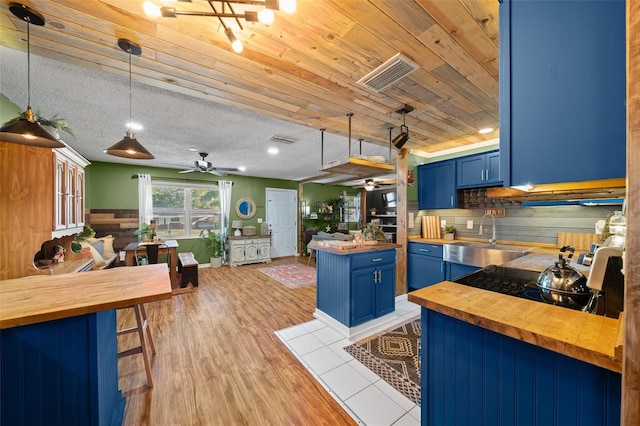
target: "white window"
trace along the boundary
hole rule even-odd
[[[152,184],[153,217],[157,225],[156,232],[159,237],[184,238],[197,238],[202,230],[221,231],[221,215],[220,194],[217,186],[213,185],[185,184],[155,181]]]

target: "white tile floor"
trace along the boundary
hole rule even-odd
[[[308,322],[274,332],[327,391],[332,395],[359,424],[370,426],[420,426],[420,407],[396,390],[342,349],[352,343],[337,332],[318,320]],[[397,325],[419,317],[420,311],[419,306],[404,300],[396,300]]]

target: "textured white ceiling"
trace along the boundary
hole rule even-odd
[[[98,63],[92,71],[31,54],[31,105],[35,112],[38,107],[46,118],[57,114],[68,121],[76,137],[62,133],[62,139],[89,160],[185,169],[190,167],[199,156],[187,148],[193,148],[210,153],[208,160],[218,167],[246,167],[246,171],[238,174],[258,177],[300,180],[319,175],[318,169],[321,164],[320,131],[230,106],[222,105],[159,89],[136,81],[135,62],[133,68],[132,107],[133,121],[143,124],[144,129],[135,131],[136,138],[157,158],[151,161],[122,159],[104,154],[103,150],[124,137],[129,116],[129,79],[101,71]],[[4,47],[0,47],[0,92],[23,109],[27,102],[27,54]],[[334,160],[345,160],[348,156],[349,145],[346,137],[324,133],[324,163]],[[390,149],[363,141],[362,154],[388,157]],[[275,144],[267,140],[272,134],[298,139],[293,145]],[[351,156],[361,153],[357,137],[352,135]],[[275,156],[269,155],[266,150],[271,146],[277,146],[281,152]],[[16,116],[22,111],[2,112],[6,116]],[[345,133],[348,126],[348,118],[344,116]],[[394,150],[391,161],[396,160]]]

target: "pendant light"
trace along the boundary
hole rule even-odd
[[[44,17],[28,7],[24,5],[16,3],[10,3],[9,8],[12,13],[19,18],[27,22],[27,62],[28,102],[27,109],[20,116],[6,122],[0,129],[0,141],[7,142],[36,147],[53,148],[62,148],[67,146],[59,140],[39,124],[31,108],[30,87],[30,24],[44,26],[45,22]]]
[[[129,54],[129,122],[128,124],[129,128],[124,138],[104,151],[106,153],[115,156],[133,159],[154,159],[155,157],[137,141],[132,130],[132,104],[131,99],[132,85],[131,74],[132,76],[131,65],[131,61],[132,55],[141,55],[141,47],[138,45],[126,39],[118,39],[118,46],[123,50]]]

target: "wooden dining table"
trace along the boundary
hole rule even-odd
[[[159,253],[164,254],[169,253],[170,263],[169,267],[170,271],[170,279],[172,288],[178,288],[177,279],[177,254],[178,242],[175,240],[165,240],[161,242],[133,242],[124,247],[125,255],[125,266],[136,266],[135,255],[146,255],[146,245],[156,244],[157,245],[161,244],[165,246],[159,248]]]

